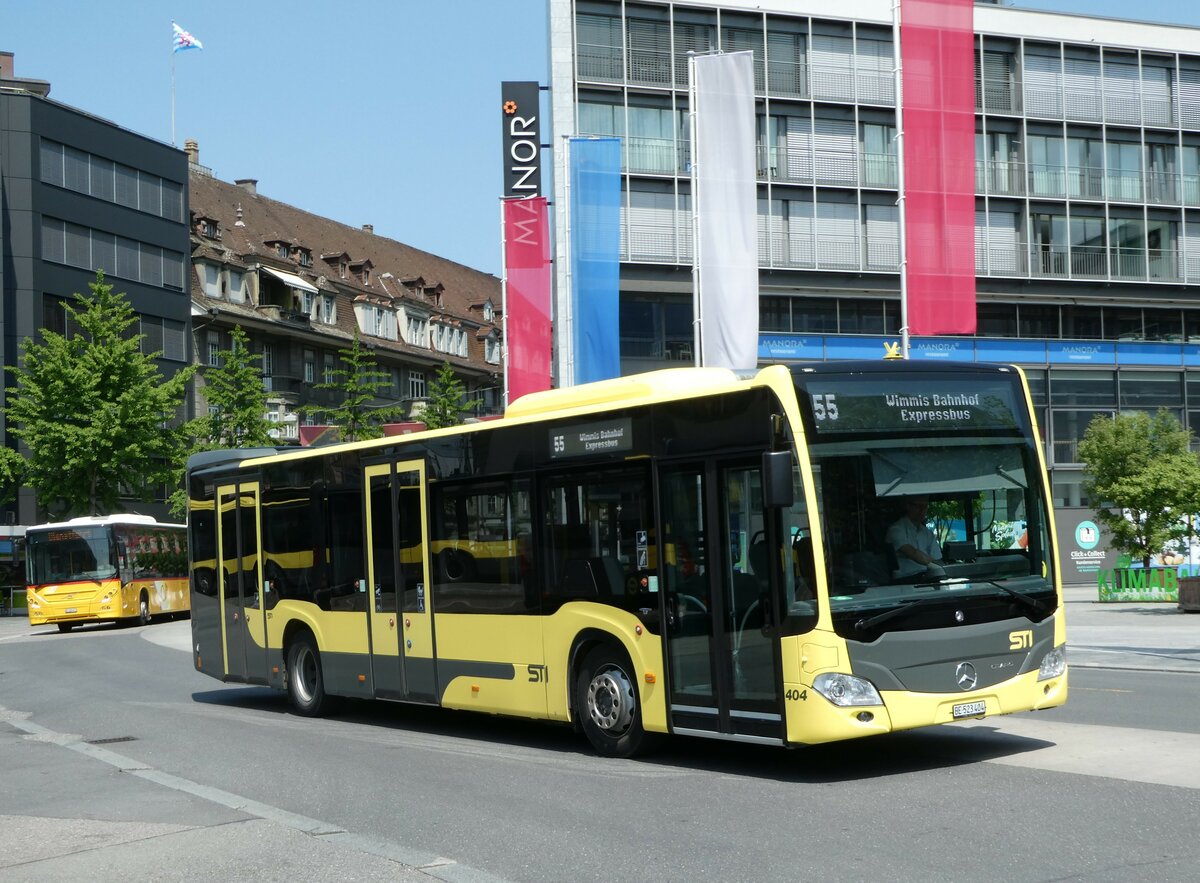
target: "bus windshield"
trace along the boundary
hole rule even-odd
[[[1036,450],[1032,445],[1016,376],[986,381],[879,377],[822,385],[820,396],[812,395],[815,431],[810,446],[825,539],[829,604],[837,630],[845,636],[868,641],[882,631],[930,627],[929,609],[945,605],[971,611],[956,622],[992,621],[1019,614],[1040,622],[1056,608],[1045,499]],[[935,617],[938,624],[955,625],[955,618]]]
[[[117,575],[117,561],[110,528],[103,526],[57,527],[52,530],[32,532],[27,535],[27,556],[30,585],[36,585],[72,581],[109,579]]]

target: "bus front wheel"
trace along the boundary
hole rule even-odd
[[[151,622],[151,618],[149,602],[147,594],[143,592],[139,600],[139,604],[138,619],[139,625],[147,625]]]
[[[75,623],[67,622],[61,622],[57,624],[58,630],[62,633],[67,633],[71,631],[74,627]]]
[[[598,754],[609,757],[628,758],[648,748],[648,737],[643,729],[636,682],[631,676],[632,667],[625,655],[611,646],[603,645],[590,651],[581,664],[576,682],[575,705],[582,728]]]
[[[324,687],[320,657],[315,640],[311,634],[306,633],[298,636],[289,646],[287,656],[286,675],[286,684],[289,701],[292,707],[298,714],[311,717],[319,716],[325,707],[327,699]]]

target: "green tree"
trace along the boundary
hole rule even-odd
[[[202,373],[205,383],[202,391],[210,412],[194,420],[189,429],[195,440],[193,452],[212,449],[272,446],[276,443],[271,434],[273,426],[267,417],[267,397],[260,366],[261,356],[250,352],[246,332],[237,326],[231,332],[231,349],[218,351],[218,364],[203,369]]]
[[[26,469],[25,459],[16,451],[11,448],[0,446],[0,504],[9,502],[15,498],[24,476]]]
[[[171,479],[185,451],[183,430],[175,421],[193,371],[187,368],[165,379],[153,361],[158,354],[142,354],[140,333],[131,333],[138,319],[124,294],[115,294],[100,270],[89,287],[91,294],[77,295],[78,303],[65,305],[69,324],[77,327],[69,336],[43,330],[40,344],[28,338],[22,341],[20,365],[6,368],[16,379],[5,410],[12,433],[28,447],[26,479],[43,507],[55,517],[113,512],[124,490],[143,500],[153,500],[155,489]]]
[[[1169,411],[1161,410],[1153,416],[1143,413],[1123,413],[1111,418],[1102,415],[1092,420],[1079,447],[1079,456],[1090,474],[1083,487],[1096,505],[1098,518],[1112,536],[1114,548],[1142,561],[1148,567],[1151,557],[1182,539],[1187,533],[1189,514],[1196,511],[1196,490],[1200,483],[1200,462],[1190,448],[1191,435]]]
[[[204,383],[203,394],[210,411],[188,423],[186,431],[193,441],[188,455],[204,451],[226,448],[270,447],[276,445],[271,433],[273,425],[267,418],[267,397],[259,364],[262,356],[249,352],[247,334],[241,327],[233,327],[230,349],[217,352],[217,365],[202,368]],[[177,517],[183,517],[186,510],[186,489],[183,485],[185,459],[177,472],[174,492],[170,498],[170,510]]]
[[[455,374],[448,362],[444,362],[436,377],[430,384],[428,402],[421,413],[421,418],[428,428],[433,429],[458,425],[464,422],[465,414],[480,404],[480,400],[464,401],[465,387]]]
[[[342,393],[341,404],[328,407],[313,405],[303,406],[303,411],[339,428],[343,441],[354,441],[380,437],[383,433],[382,425],[404,417],[404,409],[396,405],[378,406],[374,404],[384,390],[390,389],[391,383],[388,374],[378,368],[374,355],[364,346],[356,332],[351,346],[339,350],[340,364],[331,370],[334,380],[314,385],[316,389],[329,390]]]

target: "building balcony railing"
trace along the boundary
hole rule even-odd
[[[976,248],[976,271],[983,276],[1022,276],[1076,280],[1200,282],[1200,255],[1185,262],[1179,249],[1153,249],[1080,245],[1032,244],[1019,243],[1014,245],[980,246]]]

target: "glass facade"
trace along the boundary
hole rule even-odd
[[[1059,505],[1086,505],[1076,447],[1091,420],[1121,411],[1166,408],[1200,432],[1200,326],[1200,53],[1179,30],[1172,49],[1106,45],[1082,17],[1054,23],[1054,38],[1015,28],[976,32],[974,51],[977,333],[962,346],[969,359],[988,341],[1027,369]],[[569,80],[557,69],[553,89],[571,97],[569,112],[554,115],[558,131],[623,137],[620,349],[625,374],[692,358],[690,274],[692,247],[687,53],[750,50],[755,58],[760,336],[793,335],[812,342],[804,352],[833,352],[829,340],[898,335],[900,250],[893,48],[890,21],[852,20],[816,0],[795,0],[787,14],[763,11],[748,2],[696,3],[553,0],[570,21],[575,63]],[[1006,20],[1011,10],[989,8],[975,23]],[[1075,357],[1075,345],[1108,354]]]

